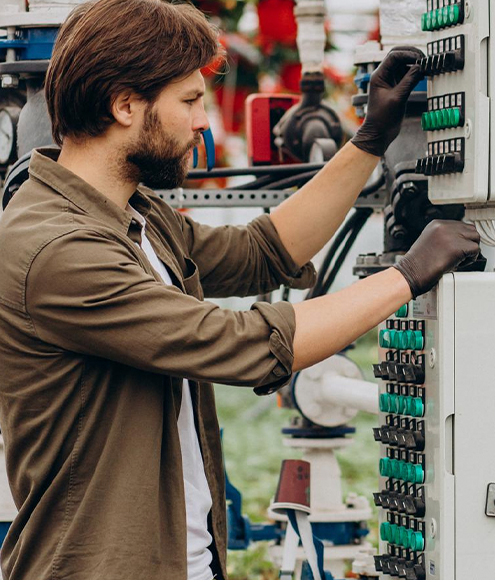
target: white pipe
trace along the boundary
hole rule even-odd
[[[325,14],[326,16],[325,4],[323,0],[297,0],[294,12],[298,28],[297,39],[297,44],[299,53],[299,57],[302,64],[302,73],[309,72],[319,72],[323,70],[324,54],[326,38],[325,31]]]
[[[331,404],[335,406],[355,409],[374,414],[379,414],[378,401],[378,385],[372,382],[340,376],[332,373],[325,373],[322,379],[322,389],[320,395],[320,399],[321,403]]]

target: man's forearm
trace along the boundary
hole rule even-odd
[[[379,158],[361,150],[351,143],[347,143],[315,177],[287,200],[281,204],[271,213],[270,217],[286,249],[297,264],[302,266],[320,251],[338,229],[378,162]]]
[[[371,276],[335,293],[302,302],[293,305],[296,317],[296,330],[294,338],[294,358],[293,371],[297,371],[315,364],[335,354],[392,314],[402,305],[408,302],[412,297],[409,285],[401,273],[392,267],[382,272]]]

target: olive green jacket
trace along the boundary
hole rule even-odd
[[[262,394],[273,391],[289,381],[293,359],[294,310],[289,303],[255,303],[250,311],[233,312],[204,301],[204,297],[248,296],[269,291],[284,283],[301,289],[312,285],[315,274],[311,263],[299,269],[284,248],[268,216],[261,216],[245,227],[207,227],[172,209],[151,191],[140,187],[129,202],[146,218],[148,239],[172,276],[173,286],[165,285],[137,244],[142,232],[130,214],[56,162],[57,150],[42,149],[33,153],[29,179],[14,196],[0,221],[0,424],[5,442],[8,477],[18,512],[2,548],[2,571],[7,579],[187,579],[186,524],[181,455],[177,426],[183,378],[189,379],[204,466],[213,501],[209,524],[213,537],[213,568],[218,577],[226,577],[226,515],[221,446],[211,382],[254,387]]]

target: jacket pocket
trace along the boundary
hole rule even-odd
[[[184,256],[185,266],[186,264],[185,272],[183,280],[183,285],[187,294],[195,297],[202,300],[202,291],[201,289],[199,272],[196,263],[189,258]]]

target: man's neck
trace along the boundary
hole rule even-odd
[[[77,143],[71,140],[65,139],[57,162],[75,174],[111,200],[120,207],[124,209],[137,187],[137,182],[125,179],[120,171],[119,148],[112,150],[107,143],[99,142],[98,137],[84,143]]]

